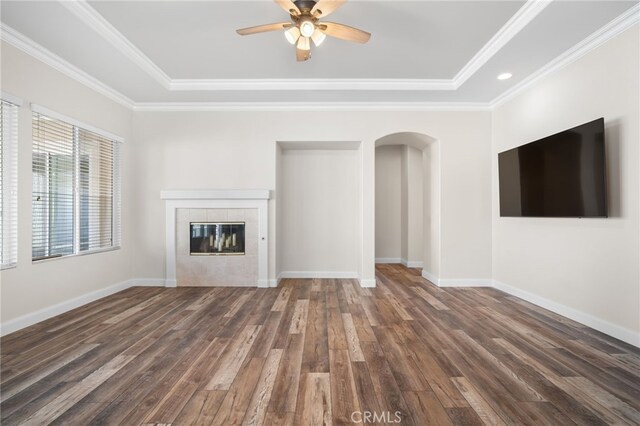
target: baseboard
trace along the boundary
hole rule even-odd
[[[492,287],[565,317],[615,338],[637,347],[640,347],[640,333],[609,322],[584,312],[550,300],[543,297],[492,279],[441,279],[428,271],[422,270],[422,277],[439,287]]]
[[[421,261],[410,261],[405,259],[401,259],[401,264],[408,268],[422,268],[423,266],[423,262]]]
[[[422,272],[422,277],[434,284],[434,285],[439,286],[439,282],[440,282],[439,278],[435,275],[423,269]]]
[[[435,285],[439,287],[493,287],[493,279],[444,279],[440,278],[433,274],[423,269],[422,273],[422,277],[426,279]]]
[[[628,329],[596,317],[581,311],[553,301],[521,289],[506,284],[493,279],[493,287],[504,292],[514,296],[575,321],[613,337],[637,347],[640,347],[640,333]]]
[[[278,281],[285,278],[310,278],[333,279],[358,279],[358,272],[338,271],[282,271],[278,277]]]
[[[8,321],[0,325],[0,336],[4,336],[32,325],[82,306],[131,287],[133,286],[136,280],[127,280],[96,291],[91,292],[86,294],[37,311]]]
[[[398,264],[402,263],[402,259],[400,258],[375,258],[375,263],[380,264]]]
[[[139,279],[133,279],[128,281],[131,283],[130,287],[136,286],[143,287],[165,287],[165,279],[161,278],[143,278]]]
[[[359,280],[361,288],[375,288],[376,286],[376,280],[374,279],[361,279]]]
[[[257,285],[258,288],[268,288],[269,286],[270,280],[258,280]]]
[[[423,261],[410,261],[403,258],[376,258],[374,263],[381,264],[401,264],[409,268],[423,268]]]
[[[439,279],[437,285],[440,287],[493,287],[493,279]]]
[[[278,287],[279,281],[280,283],[281,278],[279,275],[278,278],[274,279],[270,279],[269,282],[269,286],[270,288],[274,288]]]

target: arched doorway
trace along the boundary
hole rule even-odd
[[[377,262],[402,263],[409,267],[422,267],[424,277],[438,276],[440,267],[440,148],[438,139],[425,134],[413,132],[400,132],[387,135],[375,141],[376,170],[376,239],[375,257]]]

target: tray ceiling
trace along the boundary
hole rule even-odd
[[[296,63],[294,50],[279,32],[240,37],[235,32],[236,28],[287,20],[286,14],[272,1],[100,1],[96,2],[14,1],[2,0],[3,40],[25,50],[40,49],[96,79],[133,104],[162,103],[314,103],[489,103],[625,13],[625,19],[637,22],[638,1],[349,1],[331,16],[331,20],[362,28],[374,34],[367,45],[359,45],[331,38],[314,51],[310,62]],[[498,81],[495,76],[506,71],[513,73],[511,80]]]

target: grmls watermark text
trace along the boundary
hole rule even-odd
[[[393,412],[385,411],[381,412],[361,411],[355,411],[351,413],[351,421],[354,423],[361,423],[365,424],[370,423],[401,423],[402,421],[401,412],[397,411]]]

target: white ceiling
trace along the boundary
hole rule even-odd
[[[523,81],[627,11],[637,23],[638,1],[365,1],[351,0],[327,19],[361,28],[373,34],[369,44],[361,45],[330,38],[312,53],[312,60],[302,63],[296,62],[293,48],[279,32],[242,37],[234,33],[237,28],[288,20],[286,13],[271,1],[108,1],[74,2],[2,0],[3,39],[25,50],[44,49],[99,81],[132,103],[255,102],[344,102],[489,103]],[[513,72],[514,78],[498,82],[496,75],[505,71]]]

